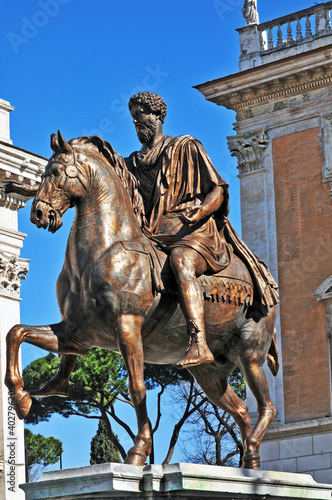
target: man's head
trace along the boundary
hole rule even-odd
[[[158,119],[160,122],[159,127],[164,122],[166,114],[166,105],[163,99],[159,95],[145,91],[133,95],[129,102],[129,109],[132,115],[136,129],[137,134],[140,141],[143,144],[148,142],[153,138],[156,132]]]
[[[134,106],[138,104],[143,104],[149,111],[151,113],[155,114],[159,118],[162,123],[164,123],[167,111],[166,110],[166,106],[165,102],[159,95],[155,93],[151,93],[147,91],[143,91],[138,93],[131,97],[129,101],[129,110],[131,111]]]

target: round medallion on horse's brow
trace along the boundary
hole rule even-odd
[[[68,177],[72,178],[76,177],[78,173],[77,168],[75,165],[69,165],[67,166],[66,167],[66,173]]]

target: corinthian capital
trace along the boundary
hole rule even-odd
[[[238,167],[240,175],[246,173],[255,171],[263,168],[263,152],[269,144],[269,140],[264,129],[260,129],[254,132],[246,134],[228,137],[228,145],[231,155],[238,157]]]
[[[0,252],[0,293],[11,297],[18,298],[19,296],[19,291],[21,280],[25,279],[29,269],[29,260],[25,259],[21,259],[16,256],[10,256],[3,254],[5,253]]]

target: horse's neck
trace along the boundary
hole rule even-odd
[[[91,187],[87,189],[85,196],[79,201],[76,207],[76,215],[68,243],[71,256],[77,261],[77,266],[82,270],[87,265],[95,261],[109,248],[118,241],[135,239],[141,235],[141,230],[136,220],[129,197],[121,183],[114,172],[106,178],[97,178]]]

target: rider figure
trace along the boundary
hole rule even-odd
[[[166,114],[166,105],[162,98],[156,94],[144,91],[133,96],[128,103],[139,141],[143,144],[141,150],[133,153],[126,161],[127,167],[139,181],[139,190],[142,196],[151,236],[168,253],[172,270],[178,286],[180,304],[186,320],[190,337],[189,347],[183,360],[178,363],[179,368],[212,362],[214,358],[206,343],[204,319],[204,300],[197,277],[206,272],[213,274],[226,268],[232,257],[232,247],[224,241],[223,226],[228,213],[228,186],[216,171],[200,142],[190,136],[171,137],[163,134],[163,125]]]

